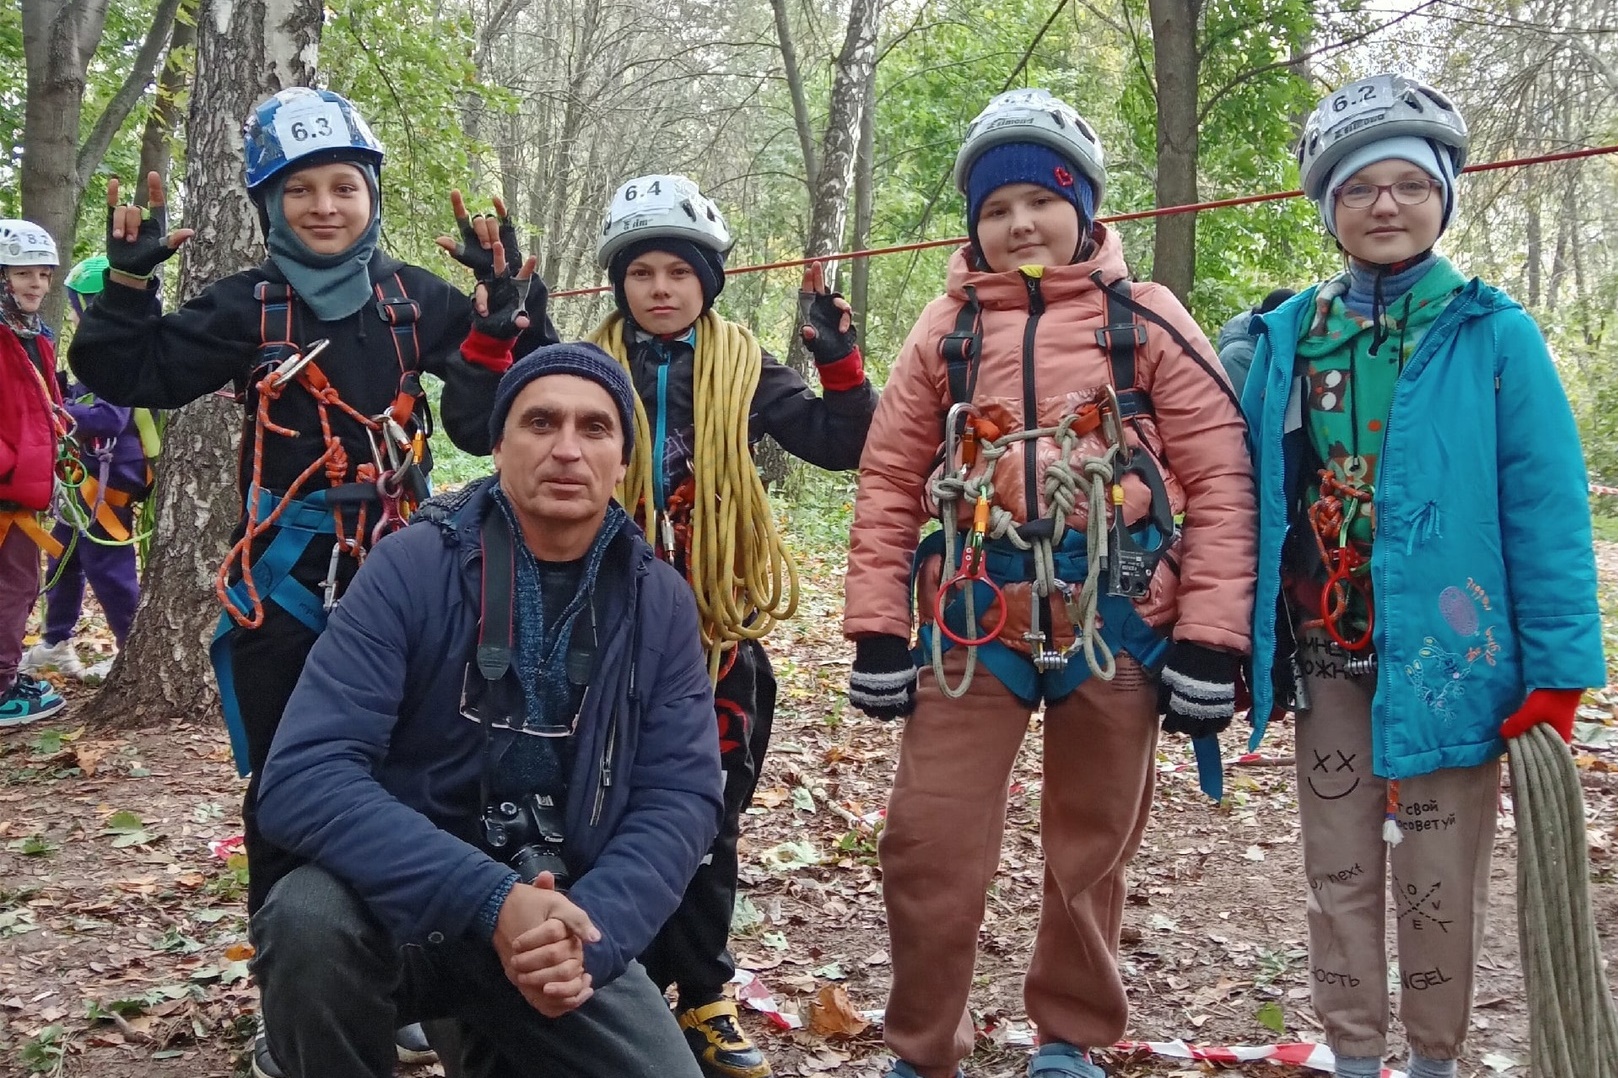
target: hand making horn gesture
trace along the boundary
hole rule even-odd
[[[154,171],[146,175],[148,202],[147,208],[120,204],[120,180],[114,175],[107,185],[108,216],[106,248],[111,280],[125,286],[144,289],[153,272],[195,233],[194,229],[185,228],[167,231],[166,194],[159,174]]]
[[[471,270],[479,283],[488,283],[494,279],[497,267],[515,278],[523,261],[516,231],[503,200],[497,197],[493,199],[495,213],[469,216],[460,190],[452,190],[450,195],[452,208],[460,235],[459,241],[449,236],[438,236],[435,242],[457,261]]]
[[[805,268],[800,293],[800,308],[805,311],[801,334],[807,348],[817,364],[823,365],[836,362],[848,356],[856,347],[857,335],[853,325],[852,308],[840,293],[829,292],[826,285],[824,262],[815,260]]]
[[[529,327],[531,320],[528,304],[537,258],[530,255],[514,275],[509,272],[509,265],[502,241],[496,238],[488,252],[491,266],[498,266],[487,280],[480,280],[475,289],[473,300],[474,307],[473,328],[480,333],[503,340],[513,340]]]

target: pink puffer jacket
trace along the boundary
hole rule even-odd
[[[1107,322],[1105,294],[1090,277],[1098,270],[1107,283],[1128,276],[1117,233],[1096,225],[1094,255],[1082,264],[1045,268],[1038,276],[970,270],[963,248],[950,261],[947,294],[925,307],[893,368],[874,418],[862,458],[846,582],[844,633],[850,639],[883,634],[908,638],[911,631],[909,581],[920,527],[936,510],[930,491],[935,454],[951,402],[940,343],[953,329],[970,285],[982,306],[982,350],[972,402],[1006,434],[1023,428],[1023,353],[1031,331],[1038,422],[1045,427],[1100,395],[1111,378],[1110,360],[1095,335]],[[1207,339],[1171,292],[1154,283],[1134,283],[1130,297],[1176,329],[1204,360],[1200,364],[1161,326],[1137,314],[1147,340],[1136,352],[1136,386],[1151,396],[1153,415],[1130,420],[1126,440],[1157,459],[1176,514],[1183,514],[1183,532],[1156,570],[1149,595],[1137,601],[1137,610],[1153,626],[1172,626],[1174,638],[1243,653],[1248,651],[1256,560],[1254,495],[1243,421]],[[1053,441],[1018,443],[993,466],[997,501],[1020,521],[1026,518],[1023,447],[1035,445],[1041,467],[1058,456]],[[1005,586],[1009,617],[999,639],[1022,652],[1029,619],[1028,583]],[[1149,492],[1135,475],[1125,479],[1126,519],[1132,524],[1149,514]],[[940,570],[936,557],[920,574],[918,607],[929,621]],[[1072,631],[1059,600],[1053,608],[1057,647],[1072,641]],[[1073,456],[1099,455],[1106,446],[1099,433],[1087,435]],[[1066,521],[1081,530],[1089,517],[1083,499]],[[957,508],[963,537],[971,525],[972,504]],[[1045,305],[1036,322],[1030,313],[1037,297]]]

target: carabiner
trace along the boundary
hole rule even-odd
[[[976,457],[977,436],[976,431],[971,425],[971,421],[980,415],[979,409],[968,401],[952,405],[946,417],[943,467],[945,475],[965,477]],[[964,444],[970,440],[973,461],[966,460]],[[960,468],[955,466],[959,456]],[[967,433],[970,429],[969,439]]]
[[[975,506],[973,526],[958,572],[941,586],[934,604],[935,626],[956,645],[971,647],[981,646],[997,638],[1009,614],[1003,590],[988,576],[984,544],[990,517],[990,504],[986,496],[980,493]],[[981,637],[966,637],[956,633],[947,626],[944,612],[955,589],[972,587],[980,583],[988,587],[994,597],[983,617],[998,610],[998,617],[991,628]]]
[[[300,353],[295,353],[278,363],[269,375],[271,385],[278,387],[295,377],[314,359],[329,346],[331,340],[323,338],[316,341]]]

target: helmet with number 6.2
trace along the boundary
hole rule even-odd
[[[1404,136],[1426,140],[1453,165],[1452,174],[1458,174],[1465,164],[1468,139],[1466,124],[1446,95],[1419,81],[1396,74],[1379,74],[1352,83],[1324,98],[1306,121],[1298,150],[1302,184],[1306,196],[1318,203],[1328,196],[1327,187],[1335,168],[1356,150],[1371,143]]]
[[[9,267],[41,266],[54,267],[60,265],[56,244],[48,232],[42,227],[30,221],[19,219],[0,219],[0,266]]]
[[[619,253],[641,241],[658,239],[687,241],[722,258],[733,247],[733,240],[721,213],[713,202],[703,195],[694,181],[679,175],[647,175],[628,181],[616,191],[608,208],[598,240],[597,259],[599,267],[607,270]]]
[[[256,196],[262,187],[292,165],[307,166],[338,161],[352,161],[366,164],[379,173],[384,157],[383,147],[358,111],[347,99],[333,91],[295,86],[278,92],[259,103],[244,124],[245,179],[248,192]]]
[[[966,194],[973,164],[989,149],[1009,143],[1033,143],[1046,146],[1071,162],[1095,188],[1095,205],[1100,206],[1106,184],[1104,153],[1096,130],[1072,108],[1043,89],[1019,89],[997,95],[969,125],[954,166],[953,181],[962,194]]]

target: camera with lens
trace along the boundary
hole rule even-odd
[[[565,834],[563,810],[550,796],[531,794],[517,800],[504,800],[489,805],[484,809],[480,822],[483,840],[488,851],[515,870],[525,883],[531,883],[544,871],[552,872],[558,891],[566,891],[571,883],[571,874],[562,857]]]

